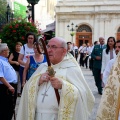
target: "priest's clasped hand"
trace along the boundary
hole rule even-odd
[[[58,78],[49,76],[47,72],[45,73],[43,73],[40,78],[39,85],[43,84],[42,83],[50,81],[53,88],[57,89],[61,89],[62,87],[62,81],[59,79]]]
[[[51,77],[50,80],[52,87],[56,89],[62,89],[62,81],[59,79],[55,77]]]
[[[50,78],[50,77],[47,72],[45,73],[44,73],[41,75],[39,85],[40,85],[45,82],[48,82]]]

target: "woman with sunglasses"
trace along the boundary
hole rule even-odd
[[[33,45],[36,40],[36,37],[34,33],[30,33],[30,32],[26,34],[26,36],[25,41],[26,39],[26,44],[23,45],[20,51],[20,53],[18,59],[19,64],[20,62],[20,67],[19,71],[21,84],[22,85],[23,71],[28,58],[30,57],[28,56],[33,56],[34,54]]]

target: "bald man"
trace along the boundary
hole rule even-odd
[[[95,81],[96,87],[97,85],[98,92],[101,96],[102,94],[102,87],[101,72],[102,58],[102,52],[104,48],[105,50],[106,46],[105,44],[104,46],[104,38],[103,37],[99,37],[99,42],[100,44],[99,45],[95,45],[93,50],[91,54],[91,58],[94,60],[93,65],[93,73]]]
[[[25,86],[23,90],[23,91],[19,107],[18,109],[17,120],[61,120],[65,119],[72,120],[88,120],[88,117],[92,109],[94,101],[94,98],[87,84],[84,79],[82,72],[78,64],[71,54],[69,52],[67,55],[67,45],[64,39],[56,37],[50,40],[47,46],[47,50],[49,58],[53,68],[56,72],[54,77],[52,77],[46,72],[49,66],[45,63],[41,64],[34,74],[32,76]],[[60,103],[58,104],[56,97],[56,95],[54,89],[57,89],[59,93],[60,97]]]

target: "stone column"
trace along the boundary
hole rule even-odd
[[[58,27],[59,29],[58,25],[59,26],[58,16],[56,14],[56,18],[55,31],[55,36],[58,36],[59,32],[58,34]]]
[[[71,41],[70,31],[68,31],[67,24],[68,26],[70,21],[69,20],[65,20],[65,24],[64,22],[65,26],[64,29],[65,33],[64,31],[64,36],[66,40],[67,41]]]
[[[100,19],[99,27],[100,31],[99,32],[99,37],[102,36],[100,37],[104,37],[105,26],[103,25],[105,25],[104,20],[105,19]]]
[[[65,25],[65,20],[61,19],[57,22],[59,22],[59,25],[57,31],[58,29],[58,33],[59,37],[61,37],[65,38],[65,28],[66,30]]]
[[[91,32],[93,32],[92,35],[92,39],[93,37],[92,42],[93,43],[95,43],[93,42],[98,41],[100,30],[99,25],[100,27],[100,20],[99,20],[97,15],[95,15],[93,22],[93,27],[94,25],[93,30],[95,30]]]

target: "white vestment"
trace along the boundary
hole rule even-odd
[[[107,82],[107,81],[109,77],[111,69],[112,69],[114,62],[115,64],[115,59],[117,59],[116,58],[112,59],[108,62],[104,72],[103,73],[103,81],[106,86]],[[120,120],[120,114],[119,112],[119,116],[118,120]]]
[[[17,119],[18,120],[67,120],[88,120],[88,116],[89,116],[92,110],[94,103],[94,97],[85,80],[81,70],[78,64],[74,58],[69,54],[67,54],[63,60],[59,63],[55,65],[52,65],[52,66],[56,72],[55,77],[59,78],[62,82],[62,88],[60,91],[60,103],[58,108],[58,106],[54,90],[51,85],[46,94],[48,94],[49,95],[44,98],[44,102],[41,102],[43,98],[43,95],[40,95],[45,92],[46,88],[46,84],[45,83],[39,86],[38,85],[41,74],[46,72],[46,71],[48,67],[46,63],[41,64],[34,74],[31,77],[24,87],[19,106],[18,110]],[[50,84],[50,81],[47,87],[48,88]]]
[[[101,100],[101,101],[98,108],[97,116],[96,120],[120,120],[120,52],[119,52],[116,58],[116,59],[111,60],[108,64],[107,67],[107,69],[105,69],[106,74],[107,73],[106,77],[107,76],[105,80],[106,80],[105,83],[106,83],[103,94]]]
[[[52,87],[50,82],[46,83],[45,83],[40,86],[38,93],[37,101],[36,114],[36,119],[34,120],[57,120],[58,110],[58,105],[56,97],[57,96],[53,93],[55,93],[53,87]],[[43,94],[44,94],[47,89],[46,95],[48,95],[44,97]]]

